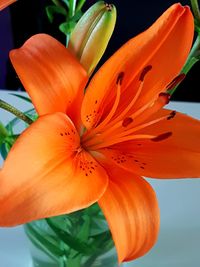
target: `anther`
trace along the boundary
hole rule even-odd
[[[170,94],[165,92],[161,92],[159,95],[159,99],[165,104],[168,104],[170,100],[171,96]]]
[[[139,78],[140,81],[144,81],[144,79],[147,73],[152,69],[152,65],[147,65],[142,71]]]
[[[129,124],[133,122],[133,119],[130,117],[128,117],[124,119],[122,123],[123,128],[124,127],[127,127]]]
[[[176,116],[176,111],[172,111],[167,118],[167,120],[169,120],[173,118],[174,118],[175,114]]]
[[[158,142],[168,139],[172,134],[172,132],[168,132],[161,134],[151,139],[151,141]]]
[[[120,72],[118,75],[116,82],[116,84],[117,84],[121,85],[124,77],[124,72]]]
[[[176,77],[168,84],[166,88],[168,91],[172,89],[177,85],[183,81],[186,76],[184,73],[179,74],[177,77]]]

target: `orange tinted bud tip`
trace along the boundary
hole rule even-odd
[[[90,76],[91,74],[101,58],[105,51],[105,50],[113,32],[116,21],[116,9],[114,5],[110,4],[100,1],[95,4],[90,8],[86,12],[81,18],[75,27],[72,33],[69,43],[69,49],[76,55],[80,62],[87,71]]]

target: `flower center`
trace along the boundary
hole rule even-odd
[[[135,96],[131,99],[129,103],[122,112],[116,112],[119,105],[122,90],[121,89],[124,80],[125,74],[124,72],[119,73],[116,79],[116,92],[115,99],[113,103],[112,107],[104,119],[97,126],[92,128],[82,136],[81,141],[82,145],[88,150],[95,150],[111,146],[115,144],[131,140],[137,140],[150,139],[153,141],[158,141],[163,140],[171,136],[171,132],[162,133],[158,136],[151,135],[141,132],[144,128],[158,123],[164,120],[170,120],[175,116],[176,112],[174,111],[168,114],[155,119],[149,120],[150,116],[158,111],[169,102],[170,94],[166,92],[162,92],[156,97],[150,100],[150,101],[133,112],[133,108],[135,104],[140,96],[144,85],[146,75],[151,71],[152,67],[151,65],[147,65],[142,71],[139,77],[137,86],[137,90]]]

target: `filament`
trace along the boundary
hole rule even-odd
[[[119,138],[118,137],[114,139],[103,142],[98,143],[100,144],[96,144],[89,146],[86,147],[90,150],[95,150],[111,146],[116,144],[119,143],[127,141],[147,139],[147,140],[156,138],[158,136],[152,135],[138,134],[140,135],[131,135]]]

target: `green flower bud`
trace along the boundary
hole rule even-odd
[[[102,1],[95,3],[91,8],[90,7],[87,11],[80,19],[72,32],[69,44],[69,49],[74,53],[88,73],[88,75],[92,75],[91,74],[101,58],[105,50],[113,32],[115,26],[116,20],[116,10],[115,6],[111,4],[107,4]]]

